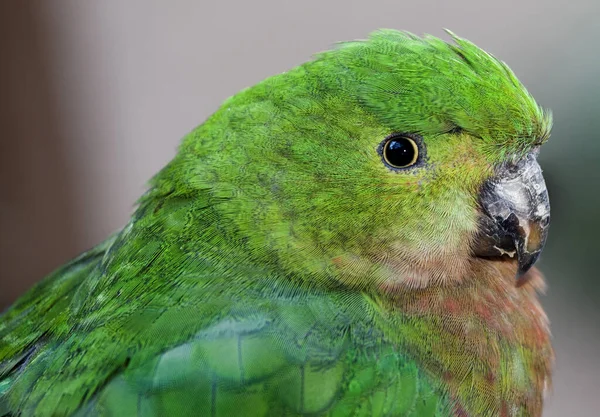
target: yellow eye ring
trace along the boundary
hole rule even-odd
[[[419,156],[419,148],[414,139],[406,135],[394,135],[386,140],[383,146],[382,155],[386,164],[393,168],[407,168],[417,163]]]

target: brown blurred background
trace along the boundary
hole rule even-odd
[[[375,28],[386,27],[444,36],[445,26],[505,60],[543,106],[553,109],[556,127],[540,158],[551,195],[553,222],[547,247],[540,264],[550,286],[543,301],[552,322],[557,358],[554,392],[547,402],[547,416],[600,416],[600,276],[596,265],[600,234],[600,52],[600,4],[595,0],[504,1],[484,2],[475,0],[439,1],[284,1],[220,2],[121,0],[83,2],[78,0],[0,1],[0,311],[37,280],[78,253],[94,245],[125,223],[136,199],[144,190],[146,180],[173,156],[180,137],[204,120],[228,95],[309,59],[311,54],[329,48],[335,41],[363,38]]]

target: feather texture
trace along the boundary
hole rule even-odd
[[[460,37],[453,46],[435,38],[387,30],[374,33],[369,40],[347,43],[281,75],[270,78],[228,99],[216,113],[184,139],[177,156],[154,178],[129,223],[115,236],[55,272],[24,296],[0,318],[0,414],[29,416],[300,415],[355,416],[539,416],[544,388],[549,384],[552,355],[547,322],[536,298],[540,277],[519,288],[514,285],[515,261],[475,259],[471,253],[480,214],[476,198],[482,183],[493,174],[495,165],[524,155],[548,139],[551,117],[538,106],[505,64]],[[376,150],[392,132],[409,132],[423,136],[424,165],[411,170],[391,171]]]

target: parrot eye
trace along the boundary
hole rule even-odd
[[[407,168],[415,164],[419,161],[419,147],[416,140],[417,139],[416,135],[408,134],[393,134],[384,140],[380,147],[380,152],[385,163],[392,168]]]

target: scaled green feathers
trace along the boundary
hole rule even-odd
[[[479,195],[484,183],[498,174],[498,167],[518,161],[536,150],[549,136],[551,121],[505,64],[454,34],[455,44],[384,29],[364,41],[349,42],[281,75],[274,76],[226,100],[218,111],[185,138],[176,157],[153,178],[130,222],[119,233],[47,277],[0,316],[0,416],[177,416],[188,415],[211,416],[539,416],[543,391],[549,383],[552,357],[547,322],[535,295],[542,278],[532,269],[524,286],[515,287],[516,260],[476,256],[482,213]],[[392,137],[412,140],[418,156],[410,167],[396,168],[385,158],[386,145]]]

